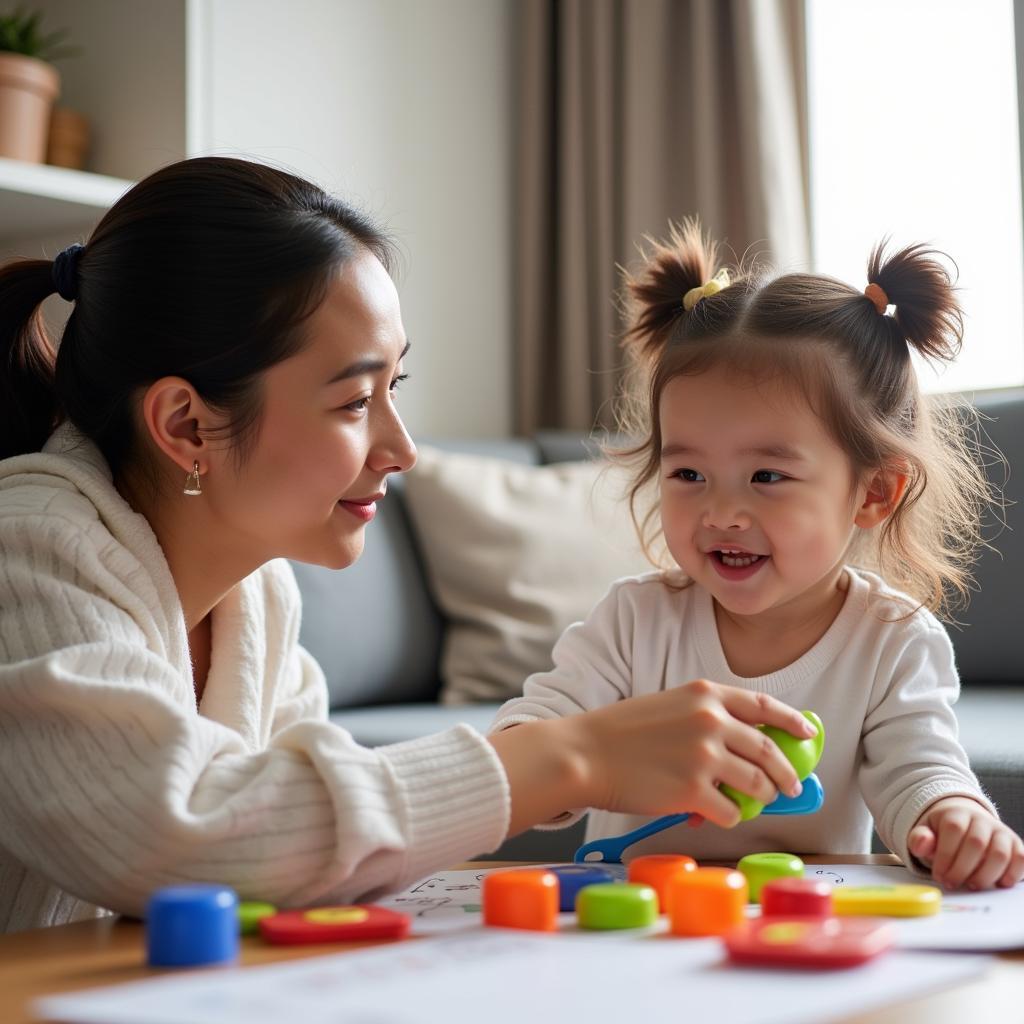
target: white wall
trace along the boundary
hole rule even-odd
[[[67,45],[78,50],[79,54],[56,62],[62,78],[61,102],[83,112],[90,118],[92,131],[88,170],[127,179],[137,179],[166,164],[182,159],[186,153],[186,12],[188,0],[33,0],[24,6],[42,13],[41,31],[67,30]]]
[[[407,366],[411,376],[399,400],[413,435],[500,436],[510,431],[510,315],[512,173],[510,0],[289,0],[195,0],[189,11],[189,153],[242,153],[292,168],[377,216],[396,238],[406,257],[397,277],[406,327],[413,346]]]

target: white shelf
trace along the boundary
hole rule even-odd
[[[56,235],[92,227],[102,215],[133,183],[129,180],[103,175],[0,158],[0,241],[40,235]]]

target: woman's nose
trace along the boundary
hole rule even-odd
[[[372,446],[368,461],[374,471],[382,473],[403,473],[414,467],[416,460],[416,448],[396,410],[392,406],[385,422],[381,425],[379,437]]]

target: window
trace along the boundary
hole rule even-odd
[[[924,240],[955,258],[965,315],[964,345],[957,363],[937,373],[921,365],[921,381],[926,390],[971,390],[1024,384],[1024,281],[1019,132],[1012,0],[986,0],[985,5],[966,5],[960,0],[861,0],[856,3],[807,0],[807,29],[813,268],[854,284],[864,282],[867,257],[873,243],[888,233],[897,245]]]

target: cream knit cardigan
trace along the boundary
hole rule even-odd
[[[493,748],[468,725],[418,740],[370,750],[327,721],[327,690],[320,668],[297,643],[301,602],[289,565],[273,560],[239,583],[213,611],[212,665],[200,705],[196,704],[183,612],[169,568],[149,524],[120,498],[99,450],[66,425],[57,431],[41,452],[0,461],[0,932],[61,923],[111,910],[139,915],[154,888],[191,881],[231,884],[243,899],[261,898],[282,906],[373,898],[430,872],[501,844],[509,823],[508,781]]]

